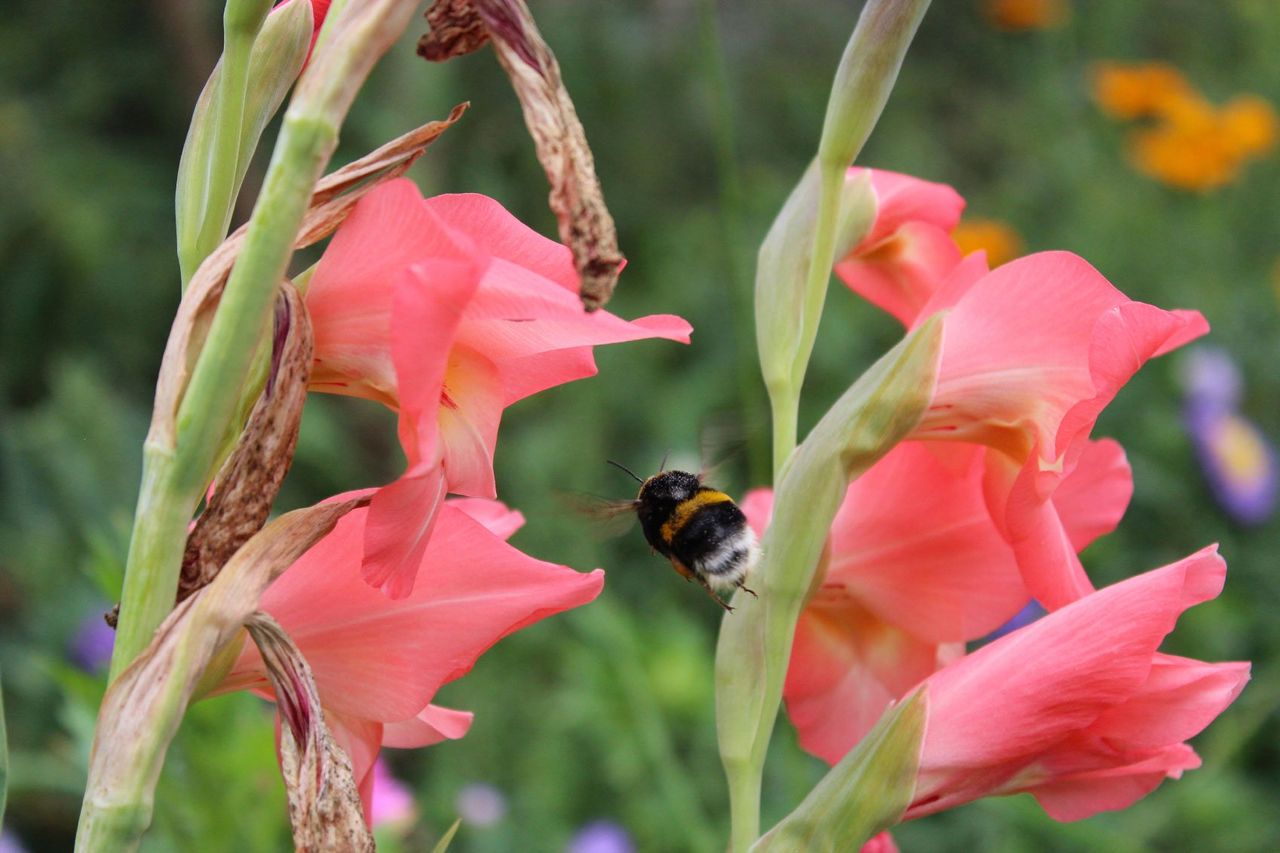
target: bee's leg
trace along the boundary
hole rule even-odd
[[[722,599],[701,574],[695,574],[694,576],[707,593],[713,599],[728,612],[734,612],[734,608]]]
[[[753,590],[745,586],[744,582],[741,580],[739,580],[736,585],[740,589],[758,599],[757,593]]]

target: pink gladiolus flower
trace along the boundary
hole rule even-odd
[[[959,221],[965,202],[951,187],[888,171],[851,168],[846,179],[851,180],[868,171],[878,207],[871,230],[850,253],[836,263],[835,272],[853,290],[908,325],[913,322],[940,282],[961,259],[961,253],[950,233]]]
[[[885,709],[913,686],[964,653],[964,643],[985,636],[1011,619],[1029,600],[1013,552],[992,521],[983,493],[986,456],[996,451],[974,445],[908,442],[899,445],[851,485],[832,525],[824,577],[799,618],[783,694],[802,748],[818,756],[842,755],[869,730]],[[1074,499],[1064,504],[1063,517],[1084,548],[1102,522],[1095,503],[1106,503],[1109,495],[1095,493],[1100,482],[1106,488],[1108,471],[1095,468],[1113,461],[1107,453],[1089,453],[1061,489]],[[751,523],[762,533],[771,510],[772,496],[768,490],[756,490],[741,503]]]
[[[799,732],[802,748],[823,756],[840,745],[844,749],[862,737],[889,705],[915,684],[963,652],[963,642],[983,636],[1006,622],[1029,600],[1011,551],[992,523],[982,495],[983,448],[903,442],[850,486],[831,529],[825,575],[799,619],[784,691],[788,713]],[[772,508],[772,492],[756,489],[741,504],[754,527],[762,534]]]
[[[1197,311],[1169,311],[1128,299],[1084,260],[1065,252],[1046,252],[1018,259],[988,273],[981,255],[970,256],[955,269],[920,312],[917,322],[939,310],[949,309],[936,395],[914,438],[982,443],[1002,452],[990,455],[987,489],[993,516],[1014,548],[1028,589],[1046,608],[1055,609],[1093,590],[1075,554],[1077,548],[1053,503],[1054,493],[1091,446],[1086,442],[1099,413],[1142,364],[1207,332],[1207,323]],[[1111,509],[1099,506],[1108,530],[1129,496],[1127,467],[1119,450],[1094,450],[1111,455]]]
[[[366,580],[396,598],[409,594],[438,509],[446,492],[489,498],[495,495],[492,460],[502,409],[535,392],[594,374],[593,345],[660,337],[687,342],[691,327],[680,318],[663,315],[625,321],[605,311],[585,314],[577,296],[578,284],[568,249],[529,230],[493,200],[479,195],[446,195],[424,200],[413,182],[398,179],[371,191],[337,232],[310,281],[306,300],[315,329],[316,355],[311,383],[315,390],[373,398],[399,412],[399,436],[408,461],[404,475],[375,494],[366,527],[364,570]]]
[[[1226,567],[1213,545],[1178,562],[1096,591],[944,668],[923,682],[928,689],[928,716],[916,792],[904,819],[922,817],[984,796],[1031,792],[1050,816],[1059,820],[1078,820],[1102,811],[1126,808],[1168,779],[1200,764],[1195,752],[1183,742],[1201,731],[1235,699],[1249,678],[1249,663],[1207,663],[1158,653],[1157,648],[1184,609],[1219,595]],[[831,752],[822,757],[834,763],[842,753]]]
[[[369,815],[370,770],[382,745],[409,749],[464,735],[473,715],[428,704],[439,687],[469,672],[476,659],[499,639],[545,617],[593,601],[603,586],[601,570],[585,574],[526,556],[503,541],[487,524],[508,535],[518,524],[505,506],[449,501],[440,508],[438,521],[417,568],[423,581],[406,597],[392,600],[366,584],[361,577],[361,560],[369,509],[354,510],[266,590],[260,607],[276,619],[297,645],[313,671],[329,728],[350,756]],[[218,691],[248,688],[270,697],[271,691],[257,648],[249,643]]]

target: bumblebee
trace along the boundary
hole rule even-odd
[[[636,512],[646,539],[654,551],[669,559],[676,571],[690,582],[697,581],[726,611],[734,610],[718,593],[740,588],[755,597],[755,592],[745,586],[745,581],[759,558],[759,546],[744,514],[728,495],[703,484],[701,476],[681,471],[662,471],[644,480],[620,464],[609,461],[641,483],[637,498],[625,505]]]

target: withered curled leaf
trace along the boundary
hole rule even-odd
[[[251,615],[245,624],[260,653],[276,695],[277,705],[282,721],[280,743],[281,768],[286,787],[295,847],[299,851],[374,851],[374,842],[365,821],[350,758],[335,741],[326,725],[315,680],[307,662],[286,632],[270,615],[260,611]]]
[[[298,290],[286,280],[277,297],[271,366],[262,392],[246,424],[236,448],[216,477],[217,486],[187,539],[177,594],[178,603],[209,583],[226,562],[264,524],[294,455],[314,349],[310,321]]]
[[[268,585],[335,525],[343,515],[368,501],[362,498],[310,507],[285,514],[254,535],[230,560],[212,583],[177,606],[158,628],[149,646],[112,683],[101,703],[84,799],[95,807],[84,809],[79,834],[93,838],[93,829],[85,821],[127,819],[134,822],[137,836],[149,824],[155,788],[166,752],[202,674],[215,655],[237,635]]]
[[[610,299],[624,261],[618,247],[616,229],[596,173],[593,157],[571,99],[563,83],[556,57],[541,35],[524,0],[437,0],[426,14],[433,30],[419,41],[418,53],[433,62],[472,52],[490,39],[522,106],[525,121],[551,188],[548,202],[557,220],[560,240],[571,249],[581,284],[581,299],[587,311],[595,311]]]

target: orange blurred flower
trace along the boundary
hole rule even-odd
[[[1233,99],[1222,108],[1220,115],[1222,129],[1238,152],[1245,156],[1262,154],[1275,146],[1280,126],[1275,110],[1269,102],[1257,96],[1243,95]]]
[[[1193,89],[1177,69],[1166,63],[1157,62],[1125,64],[1109,62],[1095,64],[1093,71],[1093,97],[1103,111],[1116,118],[1129,119],[1150,115],[1159,111],[1172,100],[1193,94]]]
[[[1139,170],[1171,186],[1192,191],[1206,191],[1236,180],[1247,159],[1260,156],[1274,146],[1280,134],[1280,122],[1271,103],[1254,95],[1237,96],[1220,109],[1193,89],[1175,68],[1164,63],[1101,63],[1094,68],[1093,96],[1101,109],[1116,118],[1147,119],[1148,123],[1129,137],[1129,156]]]
[[[988,263],[993,268],[999,266],[1021,255],[1023,248],[1022,238],[1009,224],[998,220],[975,218],[961,221],[952,232],[952,237],[964,256],[979,250],[986,250]]]
[[[1069,19],[1071,10],[1066,0],[983,0],[982,9],[984,16],[991,25],[999,29],[1010,31],[1049,29],[1061,26]]]

